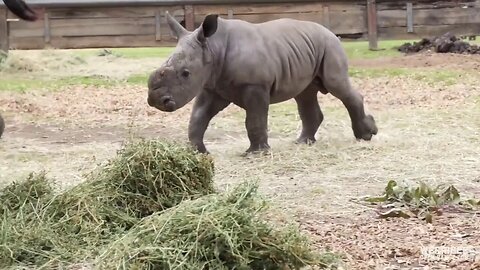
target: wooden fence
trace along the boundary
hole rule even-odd
[[[408,1],[364,0],[321,1],[317,0],[141,0],[26,0],[33,8],[39,10],[44,18],[36,22],[20,21],[0,4],[0,49],[6,50],[11,49],[74,48],[170,46],[177,42],[172,36],[165,20],[164,14],[167,10],[191,30],[199,25],[207,13],[216,13],[225,18],[240,19],[256,23],[286,17],[317,22],[322,24],[342,38],[371,39],[371,46],[375,47],[377,38],[388,39],[429,37],[450,31],[459,35],[471,35],[480,34],[480,6],[478,1]]]

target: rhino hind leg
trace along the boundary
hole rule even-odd
[[[302,130],[300,135],[297,139],[295,143],[312,144],[316,142],[315,135],[324,118],[323,114],[319,105],[317,98],[317,94],[320,90],[318,86],[312,83],[301,93],[295,97],[299,114],[302,122]]]
[[[353,134],[357,140],[361,140],[370,141],[374,135],[376,135],[378,131],[375,121],[372,115],[367,115],[364,108],[363,97],[357,90],[352,87],[345,62],[341,61],[329,61],[327,71],[323,74],[321,74],[322,83],[330,94],[341,100],[344,106],[346,107],[352,123]]]
[[[339,40],[335,39],[334,41],[330,42],[325,51],[318,75],[318,77],[326,90],[334,96],[342,101],[348,112],[351,119],[353,133],[357,140],[364,140],[369,141],[373,136],[377,134],[378,130],[373,116],[366,114],[364,108],[364,99],[360,92],[353,88],[351,84],[348,72],[348,60],[345,52]]]
[[[348,112],[351,119],[353,133],[357,140],[362,140],[370,141],[373,136],[377,134],[378,130],[374,119],[372,115],[366,115],[364,108],[364,100],[362,95],[351,86],[348,76],[346,76],[341,80],[335,79],[330,82],[324,81],[324,84],[331,94],[341,100]]]

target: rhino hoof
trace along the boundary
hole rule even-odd
[[[248,148],[244,154],[244,156],[246,156],[250,154],[267,154],[269,153],[271,148],[270,147],[268,144],[261,144],[257,145],[251,145],[249,149]]]
[[[296,144],[300,144],[313,145],[316,141],[316,139],[315,138],[302,137],[298,138],[295,142]]]
[[[361,122],[354,126],[353,131],[354,129],[354,134],[357,140],[362,140],[369,141],[372,139],[373,135],[375,135],[379,132],[374,119],[372,115],[367,115]]]
[[[202,154],[210,154],[209,152],[203,144],[198,144],[192,143],[193,148],[198,152]]]

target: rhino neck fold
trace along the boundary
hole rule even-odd
[[[218,27],[216,33],[206,40],[204,47],[204,61],[205,59],[205,54],[208,54],[210,59],[204,63],[210,67],[210,73],[204,86],[205,89],[215,89],[217,85],[217,82],[221,75],[221,70],[223,70],[223,66],[227,49],[228,51],[228,35],[224,29],[224,22],[219,17]]]

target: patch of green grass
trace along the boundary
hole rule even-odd
[[[403,54],[396,49],[405,43],[409,42],[411,43],[420,41],[420,39],[413,39],[411,40],[379,40],[378,45],[379,50],[375,51],[369,50],[369,46],[368,41],[342,41],[342,44],[346,52],[349,59],[371,59],[385,57],[390,57],[399,56]],[[463,40],[473,45],[480,45],[480,36],[477,36],[477,40]]]
[[[350,76],[360,78],[368,77],[372,78],[385,77],[407,77],[415,79],[415,80],[424,81],[428,83],[433,83],[442,82],[448,85],[452,85],[458,82],[460,78],[465,75],[465,72],[456,71],[452,70],[433,70],[401,68],[357,68],[351,67],[349,71]]]
[[[120,57],[132,59],[151,58],[165,58],[169,56],[174,49],[174,47],[155,47],[151,48],[147,47],[145,48],[104,48],[107,50],[112,52],[112,54]],[[80,49],[76,50],[72,50],[75,55],[86,57],[84,56],[97,56],[105,49]]]
[[[130,76],[126,79],[126,81],[127,83],[135,85],[147,85],[148,77],[150,75],[146,74],[135,74]]]
[[[396,50],[397,47],[407,42],[413,42],[410,40],[386,40],[384,41],[379,41],[378,46],[381,50],[375,51],[369,50],[368,41],[347,41],[341,42],[346,52],[349,59],[370,59],[384,57],[389,57],[398,56],[402,54]]]
[[[45,82],[41,81],[27,79],[9,78],[1,78],[0,81],[0,91],[9,91],[20,92],[24,92],[30,89],[32,89],[43,88]]]
[[[468,38],[462,41],[464,41],[470,43],[472,45],[480,45],[480,36],[476,36],[476,40],[468,40]]]
[[[69,77],[61,78],[53,81],[53,86],[57,87],[68,86],[78,85],[95,86],[107,86],[115,83],[117,80],[102,76],[71,76]]]
[[[58,50],[56,51],[67,51],[73,53],[73,55],[80,57],[90,57],[92,56],[103,57],[99,55],[104,53],[105,50],[109,51],[113,55],[120,57],[132,59],[153,58],[166,58],[172,53],[175,47],[141,47],[139,48],[106,48],[84,49]],[[384,41],[379,41],[379,48],[384,50],[374,51],[369,50],[368,45],[368,41],[342,41],[342,44],[348,55],[349,59],[369,59],[390,56],[397,56],[402,54],[396,50],[396,48],[406,42],[411,42],[416,40],[386,40]]]
[[[106,86],[114,84],[116,80],[114,80],[99,76],[72,76],[60,78],[53,79],[31,78],[30,79],[20,78],[15,76],[0,79],[0,91],[5,91],[24,92],[30,90],[38,89],[47,90],[59,90],[69,86],[81,85],[90,86]]]
[[[6,76],[0,79],[0,91],[25,92],[31,90],[60,90],[70,86],[87,86],[106,87],[110,87],[125,83],[132,85],[146,85],[148,77],[148,74],[134,74],[125,79],[118,79],[95,75],[96,76],[72,76],[48,79],[42,78],[20,78],[16,75]]]
[[[159,48],[129,48],[113,49],[112,51],[117,53],[121,55],[126,58],[132,58],[136,59],[141,58],[147,58],[154,57],[165,58],[169,56],[173,51],[175,47],[163,47]]]
[[[360,68],[350,67],[349,72],[350,76],[355,77],[361,78],[366,77],[374,78],[383,77],[389,77],[406,76],[412,74],[412,72],[405,68]]]

